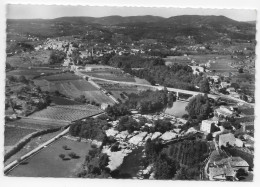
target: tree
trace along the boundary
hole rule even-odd
[[[108,164],[109,160],[109,158],[107,154],[105,153],[101,153],[99,156],[99,166],[103,171],[105,169]]]
[[[59,156],[63,161],[65,159],[65,155],[64,154],[60,154]]]
[[[177,167],[177,166],[176,162],[171,159],[164,153],[160,153],[160,154],[156,161],[154,165],[155,173],[154,177],[157,179],[173,179],[176,173]]]
[[[8,78],[10,82],[16,82],[17,80],[17,78],[13,76],[9,76]]]
[[[232,87],[236,90],[240,87],[239,84],[235,83],[231,83],[231,87]]]
[[[203,79],[200,83],[200,91],[204,93],[209,93],[210,89],[209,83],[207,79]]]
[[[71,158],[76,158],[79,157],[75,154],[77,153],[71,152],[68,154]]]
[[[209,100],[207,97],[200,94],[198,95],[197,95],[191,99],[185,109],[189,114],[192,118],[196,118],[202,120],[207,118],[208,117],[211,110]]]
[[[70,148],[66,145],[64,145],[63,148],[65,150],[69,150]]]
[[[21,75],[23,76],[19,76],[18,79],[19,82],[26,84],[28,83],[28,80],[24,77],[26,76]]]
[[[66,57],[66,53],[62,51],[54,50],[53,50],[50,55],[49,62],[51,64],[59,64],[63,63],[63,62]]]
[[[206,137],[207,141],[212,141],[213,139],[212,133],[209,133]]]

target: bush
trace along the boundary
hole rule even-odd
[[[65,155],[64,154],[60,154],[59,156],[63,161],[65,159]]]
[[[79,157],[75,154],[77,153],[71,152],[68,154],[71,158],[76,158]]]
[[[65,144],[62,148],[65,150],[70,150],[70,148],[66,145]]]

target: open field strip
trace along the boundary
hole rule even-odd
[[[4,167],[4,173],[6,174],[12,170],[20,164],[21,161],[23,161],[27,160],[28,159],[36,154],[50,144],[57,140],[61,137],[67,133],[68,133],[69,129],[68,127],[67,129],[66,129],[62,132],[53,138],[49,140],[33,150],[28,153],[24,155],[19,159],[21,160],[19,163],[17,160],[16,160]]]

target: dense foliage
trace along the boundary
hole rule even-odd
[[[71,125],[69,131],[70,135],[74,136],[78,136],[87,139],[94,139],[99,141],[103,141],[104,140],[106,136],[105,131],[106,130],[109,128],[109,124],[104,120],[91,118],[84,121],[78,121],[72,124]]]
[[[51,64],[59,64],[63,63],[63,62],[66,57],[66,53],[62,51],[54,50],[53,50],[50,55],[49,62]]]
[[[97,148],[95,148],[90,150],[88,155],[86,156],[85,161],[86,169],[84,169],[76,175],[79,177],[84,178],[109,178],[110,176],[110,171],[107,167],[109,160],[109,158],[107,154],[101,152],[101,150]]]
[[[106,111],[108,115],[109,116],[113,118],[130,114],[130,112],[128,108],[129,107],[124,106],[126,105],[121,104],[117,104],[112,106],[107,107]]]
[[[191,99],[185,109],[189,114],[191,118],[196,118],[202,120],[202,119],[206,119],[209,115],[211,109],[210,107],[210,103],[208,98],[207,95],[202,96],[204,95],[198,94],[200,95],[197,95]]]
[[[173,96],[171,95],[169,95],[169,99],[168,100],[168,95],[166,90],[159,91],[159,90],[154,91],[148,90],[146,91],[141,92],[138,94],[132,93],[128,95],[128,99],[129,98],[124,104],[130,108],[132,109],[136,109],[142,112],[152,112],[160,110],[166,107],[168,102],[169,100],[169,102],[173,101]]]
[[[130,134],[131,133],[136,130],[140,130],[141,125],[134,119],[130,116],[124,116],[120,118],[119,123],[117,128],[119,131],[123,131],[127,130]]]

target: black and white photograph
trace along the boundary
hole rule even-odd
[[[8,178],[22,177],[33,178],[75,178],[153,180],[166,180],[179,181],[219,181],[250,182],[254,181],[255,123],[255,91],[256,29],[257,11],[253,9],[219,9],[164,7],[134,7],[26,4],[6,4],[6,32],[5,58],[3,62],[5,75],[4,105],[4,144],[3,175]]]

